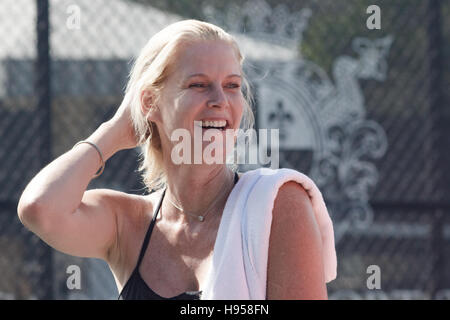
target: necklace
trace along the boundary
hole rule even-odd
[[[224,197],[222,196],[223,197],[218,197],[211,203],[206,211],[204,211],[204,214],[200,215],[193,214],[188,212],[183,209],[178,205],[171,200],[169,199],[171,198],[167,197],[168,201],[176,208],[180,211],[186,214],[196,218],[199,222],[203,222],[204,221],[206,216],[214,206],[215,205]],[[226,195],[226,193],[223,193],[223,195]]]

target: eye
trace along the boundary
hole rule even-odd
[[[189,88],[193,87],[196,88],[203,88],[207,87],[207,84],[203,83],[194,83],[190,85],[189,84]]]
[[[238,88],[241,86],[239,84],[235,83],[231,83],[226,86],[229,88]]]

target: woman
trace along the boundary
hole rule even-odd
[[[204,127],[226,127],[212,130],[212,135],[225,137],[224,129],[234,130],[251,127],[253,117],[249,103],[248,83],[242,70],[243,58],[233,38],[221,29],[211,24],[194,20],[187,20],[172,24],[151,38],[140,54],[133,67],[124,100],[112,119],[102,124],[88,139],[77,144],[70,150],[53,161],[34,177],[23,192],[18,207],[19,217],[23,224],[55,249],[74,256],[99,258],[105,260],[111,268],[122,299],[182,299],[255,297],[249,284],[246,295],[236,296],[230,288],[220,289],[226,281],[235,288],[245,281],[236,282],[245,271],[237,268],[238,264],[220,267],[218,263],[234,230],[228,227],[228,218],[222,219],[225,207],[231,206],[230,194],[250,173],[237,174],[222,161],[210,164],[204,157],[200,163],[174,163],[174,146],[180,142],[172,140],[172,133],[179,128],[193,135],[199,124]],[[299,182],[287,181],[277,188],[270,186],[276,200],[272,199],[271,222],[265,223],[269,228],[264,234],[271,242],[261,251],[266,253],[263,261],[263,299],[327,299],[322,248],[321,231],[315,218],[310,197]],[[147,195],[134,195],[107,189],[86,190],[91,179],[102,173],[105,162],[117,151],[142,146],[143,158],[140,169],[143,173],[143,179],[149,190],[157,190]],[[228,153],[217,150],[215,155],[225,159]],[[212,275],[225,277],[225,281],[214,282]],[[202,295],[209,285],[208,295]],[[240,88],[246,89],[246,98]],[[203,142],[202,151],[208,143]]]

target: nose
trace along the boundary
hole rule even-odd
[[[214,86],[214,88],[211,93],[210,99],[208,100],[207,105],[209,107],[225,107],[227,103],[227,99],[223,90],[220,86]]]

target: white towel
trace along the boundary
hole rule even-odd
[[[242,175],[230,194],[222,216],[214,248],[212,263],[202,293],[201,299],[222,300],[264,300],[266,296],[267,269],[269,242],[274,202],[279,189],[285,182],[293,180],[301,184],[309,194],[317,223],[321,233],[323,248],[324,271],[326,283],[336,279],[337,262],[335,248],[333,226],[323,199],[321,192],[310,178],[300,172],[290,169],[279,169],[275,170],[262,168],[246,172]]]

